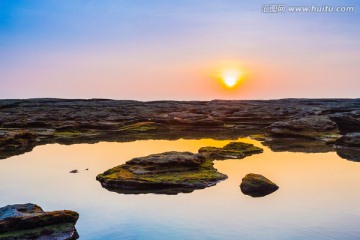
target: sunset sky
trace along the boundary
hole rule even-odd
[[[90,1],[70,0],[30,0],[26,1],[0,0],[0,99],[46,97],[73,98],[102,98],[148,100],[268,99],[304,97],[315,98],[333,97],[348,98],[360,97],[360,1],[286,1],[286,6],[353,6],[355,10],[351,13],[262,13],[262,5],[272,3],[281,3],[285,1],[251,0],[109,0]],[[219,75],[228,68],[238,69],[241,73],[238,84],[230,89],[220,82]]]

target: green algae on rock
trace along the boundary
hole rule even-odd
[[[272,193],[277,190],[278,190],[279,187],[274,183],[265,177],[259,174],[255,174],[252,173],[248,174],[243,178],[241,183],[240,186],[241,191],[246,195],[248,195],[254,197],[262,197]]]
[[[235,159],[240,159],[250,155],[255,154],[262,153],[264,149],[257,147],[252,144],[240,142],[231,142],[222,148],[212,147],[204,147],[200,148],[198,152],[202,154],[207,158],[213,160]]]
[[[44,239],[55,239],[59,240],[72,239],[77,239],[78,235],[74,226],[79,217],[79,214],[73,211],[68,210],[45,212],[37,205],[29,203],[25,204],[18,204],[10,205],[0,208],[0,239],[5,240],[11,240]]]
[[[188,152],[176,152],[176,151],[150,155],[146,157],[135,158],[121,165],[108,170],[103,173],[98,175],[96,179],[100,182],[103,187],[109,190],[121,193],[133,194],[144,193],[175,194],[192,192],[197,189],[201,189],[215,185],[218,182],[227,178],[227,176],[217,171],[213,166],[213,162],[200,154],[195,154]]]

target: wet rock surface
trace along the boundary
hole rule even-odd
[[[265,177],[259,174],[255,174],[251,173],[249,174],[248,174],[243,178],[241,183],[240,186],[241,191],[246,195],[248,195],[252,197],[262,197],[270,194],[274,192],[280,188],[274,183]]]
[[[175,194],[192,192],[197,189],[202,189],[214,185],[218,182],[227,178],[227,176],[217,171],[213,166],[212,161],[199,154],[195,154],[188,152],[168,152],[150,155],[145,157],[135,158],[126,162],[125,164],[112,168],[97,176],[97,179],[103,187],[109,190],[121,193],[133,194],[144,193]]]
[[[259,101],[225,101],[221,100],[207,101],[157,101],[149,102],[96,99],[85,100],[47,99],[28,99],[26,100],[0,100],[0,159],[6,158],[32,150],[34,146],[50,143],[70,144],[83,143],[95,143],[101,141],[111,141],[122,142],[146,139],[162,139],[173,140],[181,138],[196,139],[204,138],[223,139],[235,139],[251,135],[264,135],[263,141],[273,149],[283,149],[295,147],[296,151],[316,152],[337,150],[332,147],[346,142],[334,141],[345,134],[360,132],[360,99],[290,99]],[[295,141],[282,140],[291,138]],[[288,148],[287,143],[293,143]],[[296,142],[300,143],[297,148]]]
[[[68,210],[45,212],[37,205],[29,203],[27,204],[20,204],[10,205],[0,208],[0,239],[5,240],[19,240],[42,239],[55,240],[78,239],[78,235],[75,228],[75,224],[79,217],[78,213]]]

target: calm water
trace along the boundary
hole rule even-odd
[[[172,150],[197,152],[198,148],[209,145],[222,147],[231,141],[189,140],[165,141],[156,140],[125,143],[103,143],[66,146],[55,144],[36,147],[32,152],[0,161],[0,205],[31,202],[38,204],[45,210],[71,209],[80,213],[80,218],[76,226],[81,239],[164,239],[168,240],[201,239],[314,239],[318,240],[327,239],[360,239],[360,163],[343,160],[334,153],[311,154],[282,152],[277,154],[265,147],[264,153],[238,160],[217,161],[214,166],[221,172],[227,174],[229,178],[213,187],[202,190],[197,190],[189,194],[165,195],[144,194],[138,195],[125,195],[107,191],[95,179],[97,174],[135,157]],[[263,198],[252,198],[241,193],[239,185],[243,176],[250,172],[262,174],[279,185],[280,189],[274,193]],[[260,146],[259,142],[248,139],[238,139]],[[68,171],[78,169],[80,173],[71,175]]]

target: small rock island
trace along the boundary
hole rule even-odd
[[[97,176],[97,180],[101,182],[102,186],[108,189],[121,193],[155,193],[176,194],[182,192],[186,193],[191,192],[196,189],[202,189],[214,185],[219,181],[227,178],[227,176],[218,172],[213,166],[212,161],[199,154],[195,154],[188,152],[166,152],[164,153],[150,155],[146,157],[135,158],[122,165],[112,168]]]
[[[135,158],[128,161],[124,164],[108,170],[103,173],[98,175],[97,179],[103,187],[111,191],[130,194],[149,193],[169,194],[188,193],[197,189],[201,189],[215,185],[218,182],[227,178],[225,174],[219,173],[213,166],[213,160],[218,159],[226,159],[243,158],[249,155],[262,152],[262,149],[250,144],[238,142],[231,142],[223,148],[207,147],[200,149],[198,154],[187,152],[169,152],[154,154],[144,157]]]
[[[248,174],[242,179],[242,183],[240,184],[240,188],[243,193],[252,197],[262,197],[270,194],[274,192],[280,188],[274,183],[265,177],[259,174],[255,174],[251,173],[249,174]]]
[[[78,213],[73,211],[67,210],[44,212],[42,208],[35,204],[29,203],[25,204],[18,204],[10,205],[0,208],[0,240],[28,240],[32,239],[63,240],[67,240],[78,239],[79,237],[75,228],[75,225],[79,217]]]

